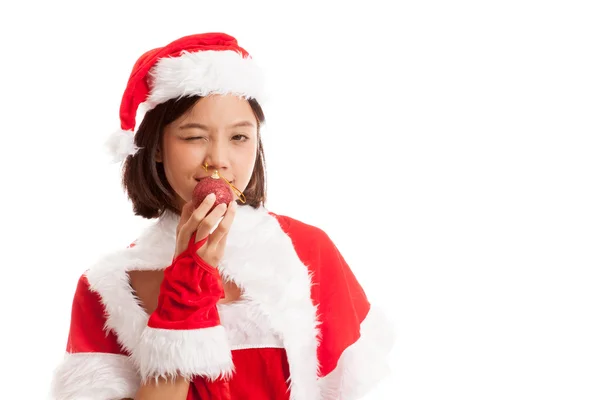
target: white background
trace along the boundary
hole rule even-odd
[[[397,340],[391,358],[392,373],[368,399],[600,399],[599,181],[600,29],[597,1],[522,1],[286,2],[123,1],[118,4],[64,1],[3,3],[0,10],[2,241],[0,398],[40,399],[46,395],[53,370],[65,350],[73,291],[79,277],[101,253],[128,245],[147,222],[134,217],[119,182],[119,166],[110,164],[101,147],[108,134],[117,128],[120,98],[134,61],[147,50],[194,32],[222,31],[233,35],[267,71],[272,102],[264,107],[268,123],[265,133],[270,210],[319,226],[333,238],[374,303],[381,304],[396,326]]]

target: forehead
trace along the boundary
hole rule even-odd
[[[207,124],[213,123],[215,124],[236,122],[240,120],[255,120],[254,114],[250,105],[246,99],[233,95],[211,95],[200,99],[187,113],[182,116],[181,121],[201,121]]]

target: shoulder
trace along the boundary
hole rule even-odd
[[[102,295],[92,287],[87,275],[89,273],[89,269],[79,277],[73,299],[72,318],[76,316],[83,320],[93,320],[102,321],[103,325],[106,316],[106,312]]]
[[[276,214],[272,212],[268,213],[277,219],[281,228],[290,238],[295,243],[302,244],[321,247],[321,246],[325,246],[325,247],[333,245],[332,240],[324,230],[318,227],[306,223],[288,216]]]
[[[288,216],[269,213],[277,219],[283,231],[288,235],[301,262],[308,267],[312,275],[313,279],[318,281],[334,275],[344,274],[343,270],[348,268],[335,244],[328,234],[321,228],[306,223]]]
[[[90,308],[95,309],[100,309],[100,296],[90,288],[90,284],[87,275],[88,270],[79,277],[76,288],[74,296],[74,302],[80,304],[87,304]]]
[[[129,271],[151,271],[162,270],[171,263],[175,248],[175,239],[176,219],[168,215],[155,221],[143,230],[134,242],[123,243],[122,247],[105,253],[90,267],[86,273],[91,289],[98,291],[102,296],[116,285],[129,280]]]
[[[104,305],[101,296],[90,288],[90,284],[85,273],[78,280],[73,300],[71,315],[70,330],[67,345],[67,350],[69,353],[92,352],[101,352],[118,354],[122,352],[122,348],[117,342],[116,337],[113,332],[107,331],[106,323],[107,319],[107,313]]]

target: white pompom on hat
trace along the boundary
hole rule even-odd
[[[239,46],[235,37],[222,33],[205,33],[182,37],[163,47],[148,51],[139,58],[133,68],[121,101],[120,114],[121,129],[111,134],[106,143],[107,149],[115,162],[123,161],[130,155],[134,155],[140,149],[133,144],[136,124],[136,113],[142,103],[147,112],[160,104],[172,99],[195,95],[206,96],[213,94],[234,94],[244,98],[252,98],[263,104],[265,98],[263,73],[247,52]]]

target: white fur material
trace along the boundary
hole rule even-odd
[[[206,50],[207,51],[189,52],[185,51],[176,57],[168,57],[159,59],[149,72],[150,91],[146,99],[139,107],[136,118],[139,122],[145,113],[160,104],[172,99],[195,95],[206,96],[213,94],[233,94],[247,99],[254,98],[263,106],[267,99],[264,76],[262,70],[251,57],[244,57],[238,52],[231,50],[222,51]],[[118,130],[108,137],[105,146],[115,162],[122,162],[130,155],[135,155],[140,149],[134,145],[134,131]]]
[[[290,400],[313,400],[321,398],[318,383],[317,337],[319,333],[316,309],[312,302],[310,293],[311,281],[307,268],[298,257],[290,238],[281,228],[277,220],[264,208],[254,209],[249,206],[240,206],[228,235],[226,250],[219,269],[224,278],[233,281],[244,290],[245,296],[255,302],[263,315],[267,316],[273,330],[282,339],[290,369]],[[165,214],[140,237],[134,246],[107,256],[86,273],[92,289],[99,293],[108,314],[106,326],[116,333],[119,341],[132,355],[133,360],[140,366],[139,340],[146,326],[148,316],[132,293],[127,270],[150,270],[163,269],[170,265],[175,247],[175,233],[178,217],[173,214]]]
[[[106,328],[112,330],[116,333],[119,342],[132,356],[135,362],[139,366],[137,347],[141,336],[146,326],[149,317],[132,292],[127,271],[132,270],[162,270],[171,264],[175,249],[175,232],[178,221],[178,217],[174,214],[166,214],[143,232],[138,239],[135,246],[119,250],[102,258],[86,272],[90,288],[100,294],[101,299],[107,313]]]
[[[188,380],[192,380],[195,375],[206,377],[212,380],[231,377],[233,370],[233,364],[231,352],[224,327],[219,325],[214,327],[191,330],[172,330],[158,329],[147,327],[142,334],[137,350],[139,358],[142,381],[146,382],[150,379],[164,378],[169,379],[181,376]]]
[[[353,400],[361,398],[389,373],[389,369],[386,357],[388,356],[394,341],[394,336],[392,326],[382,311],[372,306],[360,329],[360,337],[357,342],[345,349],[340,358],[337,367],[326,376],[318,380],[321,388],[321,400]]]
[[[320,397],[319,388],[317,384],[318,368],[317,351],[318,323],[316,315],[316,306],[312,304],[310,289],[312,284],[307,268],[298,257],[290,238],[281,228],[277,220],[263,209],[247,213],[240,220],[239,226],[230,230],[224,256],[219,267],[221,274],[243,288],[246,296],[256,301],[264,314],[268,316],[273,329],[281,335],[286,352],[290,371],[290,400],[314,400]]]
[[[128,357],[122,355],[103,353],[81,353],[71,354],[67,353],[63,361],[55,371],[51,387],[51,400],[102,400],[111,399],[134,398],[140,383],[140,378]]]
[[[253,348],[283,348],[283,343],[279,335],[273,331],[268,317],[260,310],[260,306],[254,301],[243,296],[239,301],[217,305],[221,323],[225,327],[228,337],[228,341],[232,350],[237,350]]]
[[[260,103],[264,102],[264,78],[261,70],[249,56],[245,58],[237,52],[231,50],[225,51],[210,51],[184,52],[179,56],[160,59],[149,72],[151,90],[146,102],[150,108],[171,99],[195,95],[206,96],[212,94],[233,94],[246,98],[254,98]]]
[[[121,162],[125,160],[130,155],[135,155],[140,149],[134,143],[134,131],[117,130],[108,137],[105,143],[105,147],[108,154],[112,156],[114,163]]]

